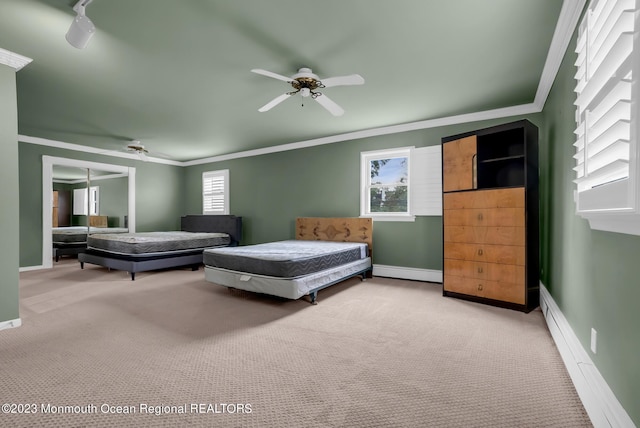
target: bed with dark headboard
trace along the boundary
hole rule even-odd
[[[135,280],[135,273],[145,271],[187,266],[197,270],[203,261],[203,250],[216,247],[237,246],[242,236],[242,217],[227,215],[189,215],[181,217],[181,231],[149,232],[114,234],[100,234],[90,235],[87,240],[87,249],[77,256],[82,269],[86,263],[129,272],[132,280]]]
[[[316,303],[318,291],[329,286],[358,275],[363,279],[372,272],[372,218],[297,218],[296,223],[296,240],[279,241],[233,248],[208,249],[204,251],[205,277],[209,282],[230,288],[234,288],[291,299],[296,299],[308,295],[312,304]]]

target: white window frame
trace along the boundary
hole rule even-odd
[[[640,235],[640,161],[638,145],[638,134],[640,122],[638,106],[640,86],[640,49],[637,45],[639,23],[638,0],[592,0],[580,24],[576,49],[578,56],[576,63],[576,130],[575,153],[576,189],[574,195],[577,214],[588,220],[592,229]],[[615,171],[608,179],[606,171]]]
[[[73,206],[73,215],[87,215],[87,188],[81,188],[77,189],[74,189]],[[90,198],[89,207],[90,211],[88,215],[99,215],[99,186],[91,186],[89,194]]]
[[[436,145],[421,148],[407,147],[361,152],[360,208],[360,217],[369,217],[377,221],[415,221],[415,216],[442,216],[442,195],[441,145]],[[401,213],[379,213],[370,211],[370,164],[371,160],[397,158],[406,157],[408,162],[407,203],[407,212]]]
[[[202,200],[203,214],[208,215],[227,215],[230,213],[229,200],[229,169],[224,170],[210,171],[206,171],[202,173]],[[207,208],[206,200],[207,196],[212,196],[215,195],[222,195],[223,207],[221,210],[211,210]],[[206,181],[212,179],[223,179],[223,190],[217,192],[205,193],[206,185]]]

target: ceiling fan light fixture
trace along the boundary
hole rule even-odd
[[[85,11],[86,6],[94,0],[81,0],[72,8],[77,14],[72,23],[65,37],[68,43],[72,46],[79,49],[84,49],[95,32],[95,27],[92,21],[86,16]]]
[[[285,92],[257,110],[264,113],[293,95],[300,94],[303,98],[310,97],[317,102],[334,116],[340,116],[344,114],[344,110],[322,92],[318,92],[317,89],[333,86],[340,86],[359,85],[364,84],[364,79],[359,75],[355,74],[344,76],[340,76],[330,77],[322,81],[308,68],[300,68],[297,73],[290,77],[285,76],[265,70],[259,69],[251,69],[252,72],[286,82],[292,86],[294,91]]]

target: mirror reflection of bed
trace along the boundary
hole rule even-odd
[[[102,233],[123,233],[128,231],[127,217],[128,207],[128,177],[124,174],[118,174],[107,171],[70,166],[53,165],[52,172],[53,189],[52,204],[52,255],[57,263],[62,256],[75,256],[86,249],[87,243],[87,234]]]

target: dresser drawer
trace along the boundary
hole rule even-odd
[[[497,300],[518,304],[525,304],[525,287],[521,284],[515,284],[504,282],[467,278],[445,274],[443,287],[444,291]]]
[[[443,222],[444,226],[500,226],[525,227],[525,214],[523,208],[481,208],[479,209],[453,209],[445,210]]]
[[[507,189],[501,189],[481,190],[447,193],[443,194],[443,210],[454,209],[492,208],[525,208],[525,193],[524,188],[509,188]]]
[[[444,253],[446,258],[464,260],[492,263],[511,264],[525,266],[525,246],[490,245],[484,244],[473,244],[449,242],[444,242]]]
[[[469,278],[482,279],[500,282],[505,282],[524,285],[525,277],[525,268],[521,265],[489,263],[451,259],[444,259],[444,274]]]
[[[444,225],[444,242],[479,244],[508,245],[519,246],[525,246],[525,227],[510,227],[496,226],[484,227],[462,226],[448,226]]]

